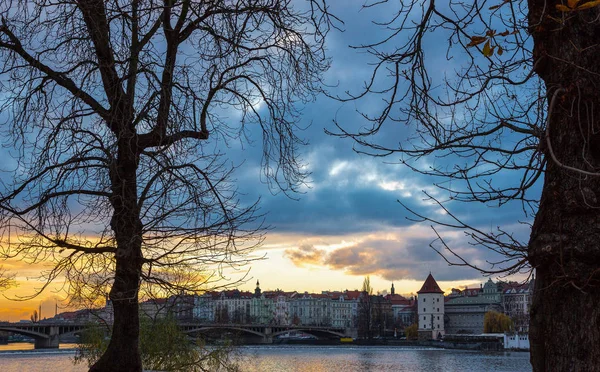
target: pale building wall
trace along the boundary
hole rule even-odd
[[[423,331],[427,331],[431,332],[431,338],[436,339],[439,335],[444,336],[445,332],[444,327],[444,298],[443,293],[422,293],[418,295],[418,318],[419,332]]]

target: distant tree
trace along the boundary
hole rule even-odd
[[[592,0],[523,0],[463,1],[372,0],[364,3],[363,18],[373,8],[381,18],[374,21],[386,34],[355,48],[371,56],[372,70],[364,89],[339,98],[343,100],[368,100],[368,111],[362,112],[366,124],[356,129],[339,123],[338,135],[352,139],[357,152],[377,156],[391,156],[414,171],[428,176],[438,189],[424,196],[442,212],[431,214],[408,208],[416,219],[433,224],[438,239],[432,245],[451,264],[471,267],[489,274],[512,274],[535,269],[536,279],[531,309],[530,335],[533,370],[596,370],[600,364],[600,326],[590,327],[590,319],[600,319],[600,228],[600,94],[600,66],[598,59],[600,24],[600,2]],[[529,238],[521,238],[510,225],[492,229],[456,209],[456,202],[476,203],[524,211],[523,218],[528,224],[534,216]],[[443,232],[447,227],[464,230],[472,244],[499,253],[498,259],[483,267],[458,254],[458,247],[447,244]]]
[[[406,327],[404,330],[406,337],[409,340],[414,340],[418,339],[418,327],[417,323],[415,323],[411,325]]]
[[[363,281],[358,304],[358,314],[357,325],[359,337],[369,339],[373,338],[373,289],[370,284],[370,277],[366,276]]]
[[[244,322],[244,312],[242,309],[238,308],[236,308],[233,313],[233,317],[232,322],[238,324],[240,324]]]
[[[39,322],[39,315],[37,310],[34,310],[32,314],[30,315],[30,319],[32,323],[36,323]]]
[[[507,315],[499,312],[493,311],[487,311],[484,316],[484,333],[502,333],[512,331],[514,330],[512,319]]]
[[[4,162],[0,196],[0,233],[2,237],[1,257],[22,259],[30,263],[46,262],[53,268],[42,275],[47,285],[56,278],[65,277],[70,295],[102,298],[107,290],[115,312],[112,338],[104,354],[91,369],[95,371],[140,371],[138,302],[140,291],[158,287],[164,295],[184,290],[200,292],[220,278],[221,268],[248,263],[248,252],[263,236],[256,204],[240,202],[232,177],[236,165],[225,157],[226,148],[233,143],[244,145],[260,136],[263,144],[262,172],[272,191],[294,192],[304,181],[306,174],[297,152],[303,141],[297,136],[301,104],[313,99],[320,90],[322,73],[329,67],[323,41],[332,23],[323,0],[310,0],[301,7],[291,0],[155,1],[90,0],[56,1],[0,1],[0,78],[3,145],[10,147],[11,162]]]
[[[217,323],[224,324],[229,323],[231,319],[230,318],[229,314],[228,305],[224,304],[221,305],[216,307],[215,322]]]

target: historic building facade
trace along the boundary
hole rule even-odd
[[[449,334],[481,334],[484,330],[484,319],[485,313],[492,310],[502,312],[502,308],[501,304],[502,298],[502,291],[499,283],[494,283],[490,278],[486,283],[478,288],[466,288],[463,290],[452,289],[451,293],[448,297],[445,305],[446,313],[446,332]]]

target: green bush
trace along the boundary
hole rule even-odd
[[[169,317],[158,319],[143,317],[140,321],[140,352],[144,369],[166,371],[239,371],[238,367],[234,360],[233,349],[228,345],[215,347],[206,345],[199,339],[192,342],[186,333],[181,332],[175,319]],[[80,342],[74,360],[75,364],[86,362],[90,367],[100,358],[106,349],[110,340],[105,327],[92,323],[81,335]]]

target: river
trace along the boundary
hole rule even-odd
[[[532,371],[529,361],[529,352],[497,352],[489,353],[470,351],[407,347],[328,346],[275,345],[273,346],[247,346],[239,347],[239,363],[243,371],[258,371],[263,372],[274,371],[308,371],[315,372],[338,371],[350,372],[377,371],[426,371],[430,372],[443,371],[506,371]],[[72,360],[74,354],[72,350],[50,350],[36,351],[11,348],[10,345],[0,345],[0,372],[47,372],[51,371],[70,372],[87,371],[84,365],[73,365]]]

